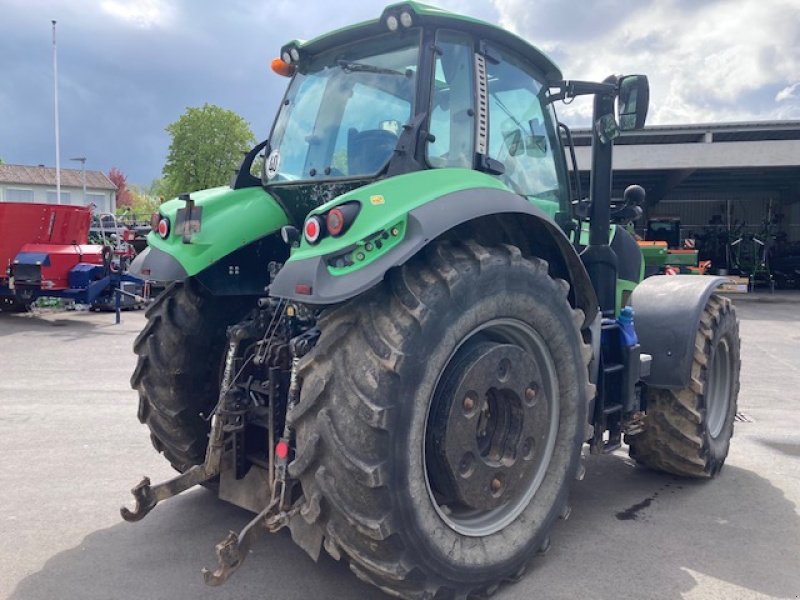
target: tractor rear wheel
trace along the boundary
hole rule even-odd
[[[149,427],[151,440],[155,448],[164,454],[175,469],[182,472],[192,466],[203,462],[210,428],[209,421],[201,415],[209,415],[218,400],[221,370],[226,344],[226,327],[242,319],[245,304],[239,299],[213,296],[192,278],[170,284],[146,311],[147,323],[134,342],[134,350],[138,357],[137,366],[131,378],[131,386],[139,392],[138,419]]]
[[[403,598],[459,598],[493,591],[502,582],[520,576],[534,551],[546,548],[552,522],[565,511],[569,484],[577,472],[587,425],[586,414],[590,389],[587,367],[590,351],[581,338],[582,312],[572,309],[567,300],[568,284],[550,277],[545,261],[523,257],[517,247],[487,248],[470,242],[463,244],[433,244],[426,253],[391,273],[382,285],[321,317],[321,336],[314,350],[301,360],[298,371],[303,381],[300,402],[286,415],[296,434],[296,455],[288,471],[301,482],[305,503],[300,515],[323,530],[325,548],[333,557],[346,556],[356,576]]]
[[[740,366],[740,344],[738,322],[734,306],[728,298],[712,294],[704,310],[696,336],[690,386],[679,390],[648,388],[645,395],[647,427],[644,432],[629,439],[631,457],[641,464],[654,469],[682,476],[701,478],[712,478],[720,471],[728,454],[737,406]]]

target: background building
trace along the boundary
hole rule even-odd
[[[780,236],[790,242],[800,242],[800,121],[778,121],[646,127],[642,130],[623,134],[615,143],[613,162],[613,196],[621,198],[624,188],[632,184],[642,185],[647,193],[644,218],[636,224],[643,228],[648,218],[672,216],[680,218],[683,237],[693,237],[714,228],[729,230],[733,236],[743,232],[770,237]],[[591,130],[575,128],[573,135],[584,196],[588,195],[591,160]]]
[[[0,202],[31,202],[57,204],[56,177],[56,169],[41,165],[35,166],[0,164]],[[114,212],[116,208],[116,187],[102,171],[85,170],[86,193],[84,198],[83,185],[83,172],[79,169],[61,169],[61,204],[86,206],[94,204],[96,212]]]

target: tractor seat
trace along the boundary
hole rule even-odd
[[[348,131],[347,150],[349,175],[365,175],[375,173],[387,163],[397,144],[398,139],[397,135],[390,131],[382,129],[365,130],[360,132],[351,127]]]

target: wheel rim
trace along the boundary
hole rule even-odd
[[[723,429],[728,414],[730,403],[731,379],[731,357],[729,345],[726,339],[721,339],[716,350],[706,384],[705,397],[709,432],[712,438],[717,438]]]
[[[449,358],[436,383],[426,423],[424,449],[426,486],[433,505],[442,520],[452,529],[464,535],[476,537],[488,535],[502,529],[515,520],[531,501],[543,480],[553,454],[559,424],[558,383],[555,365],[545,341],[529,324],[513,319],[498,319],[483,324],[466,335]]]

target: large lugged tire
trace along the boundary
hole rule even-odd
[[[242,299],[214,297],[192,278],[181,282],[172,283],[146,311],[147,323],[134,342],[134,350],[138,357],[137,366],[131,378],[131,386],[139,392],[138,419],[149,427],[153,446],[165,456],[174,467],[181,472],[204,460],[210,423],[199,414],[209,414],[218,399],[221,361],[224,357],[227,326],[238,321],[243,316]]]
[[[391,273],[382,285],[321,317],[321,336],[315,349],[298,365],[303,384],[299,403],[287,416],[296,433],[296,455],[288,471],[301,482],[306,501],[301,516],[323,529],[325,549],[336,558],[345,554],[353,571],[362,579],[403,598],[459,598],[492,591],[502,582],[522,574],[532,553],[547,546],[550,527],[566,507],[569,483],[577,472],[587,424],[589,346],[584,346],[579,328],[584,316],[567,302],[568,284],[550,277],[544,260],[523,257],[517,247],[486,248],[470,242],[461,245],[433,244],[426,253]]]
[[[738,324],[734,306],[728,298],[712,294],[704,310],[696,336],[690,386],[679,390],[648,388],[645,396],[646,406],[646,428],[644,432],[629,439],[631,457],[641,464],[654,469],[682,476],[705,478],[713,477],[721,470],[728,453],[737,406],[740,366],[740,342]]]

